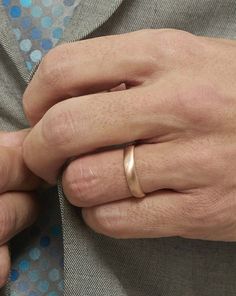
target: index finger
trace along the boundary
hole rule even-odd
[[[40,120],[46,111],[55,104],[64,99],[93,93],[108,90],[122,83],[126,83],[127,86],[139,85],[143,83],[148,75],[154,71],[156,62],[153,53],[150,49],[149,43],[151,43],[153,39],[150,34],[157,34],[151,31],[148,35],[146,31],[135,32],[122,35],[101,37],[62,45],[57,47],[49,52],[43,59],[39,67],[27,88],[23,97],[23,102],[26,115],[32,125]],[[144,42],[145,38],[149,42]]]
[[[172,101],[168,98],[169,94],[158,88],[154,91],[156,98],[152,100],[151,95],[152,91],[144,88],[86,96],[85,100],[72,99],[59,103],[50,109],[39,123],[34,127],[25,140],[23,147],[23,153],[26,164],[35,174],[52,184],[56,182],[57,176],[61,167],[65,162],[69,158],[92,152],[100,148],[123,144],[140,140],[151,139],[154,137],[160,137],[174,131],[180,130],[183,126],[183,120],[179,120],[175,115],[170,114]]]

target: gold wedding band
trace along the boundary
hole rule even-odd
[[[127,145],[124,149],[124,166],[125,174],[127,182],[130,192],[132,196],[138,198],[142,198],[146,196],[141,187],[137,174],[135,166],[135,159],[134,155],[135,145]]]

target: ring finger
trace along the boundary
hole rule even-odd
[[[82,157],[70,163],[64,172],[62,180],[63,187],[65,194],[72,204],[83,207],[88,207],[130,197],[131,195],[127,183],[123,163],[123,148],[117,150],[102,152]],[[202,175],[195,173],[191,168],[191,152],[186,147],[184,150],[184,144],[179,144],[169,142],[165,143],[136,145],[135,152],[135,165],[141,186],[144,192],[148,193],[163,189],[170,189],[178,191],[183,191],[198,186],[203,180]]]

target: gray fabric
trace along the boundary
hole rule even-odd
[[[24,128],[28,125],[22,110],[22,94],[25,87],[26,83],[24,79],[26,76],[27,70],[24,65],[24,62],[22,58],[18,49],[17,42],[14,37],[13,33],[10,29],[11,27],[8,19],[3,8],[2,8],[0,4],[0,16],[1,20],[0,33],[0,128],[10,130]]]
[[[64,233],[65,265],[65,296],[72,296],[177,296],[236,296],[236,244],[187,240],[175,238],[140,240],[119,240],[111,239],[93,232],[83,223],[79,210],[72,207],[66,202],[59,185],[59,191],[63,221]],[[188,0],[129,0],[119,1],[103,0],[95,2],[83,0],[77,8],[75,16],[66,31],[64,41],[132,31],[144,28],[157,28],[170,27],[186,30],[200,35],[215,36],[226,38],[234,38],[236,30],[236,6],[235,1],[227,0],[200,0],[196,1]],[[0,47],[0,94],[3,99],[0,104],[0,116],[1,128],[20,128],[26,125],[20,105],[20,98],[27,79],[14,42],[0,39],[3,44]],[[1,30],[2,34],[6,34],[5,27]],[[5,18],[0,10],[1,20]]]
[[[187,240],[178,238],[139,240],[115,240],[96,234],[84,225],[79,211],[64,201],[62,192],[60,192],[64,225],[65,271],[65,295],[72,296],[82,295],[91,296],[152,296],[156,295],[161,296],[236,296],[236,243],[222,243]],[[88,37],[93,37],[110,34],[116,34],[146,28],[159,28],[170,27],[186,30],[201,35],[216,36],[232,38],[236,35],[235,1],[209,1],[202,0],[198,1],[184,0],[172,1],[160,0],[137,0],[133,1],[124,1],[111,18],[96,30],[92,31]],[[87,27],[92,29],[91,23],[91,17],[87,17]],[[79,19],[79,15],[73,19],[74,29]],[[77,28],[81,33],[81,28]]]

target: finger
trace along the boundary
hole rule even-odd
[[[11,132],[0,132],[0,146],[13,147],[18,147],[22,146],[24,140],[28,133],[29,133],[30,129],[25,129],[23,130]]]
[[[0,147],[0,193],[8,191],[13,191],[15,190],[20,191],[24,191],[33,190],[37,188],[41,182],[26,166],[23,159],[22,152],[22,148],[18,147],[19,148],[11,147]]]
[[[10,257],[9,250],[7,245],[2,245],[4,246],[0,246],[0,288],[2,288],[7,282],[9,276],[10,270]]]
[[[184,211],[186,200],[190,197],[186,195],[178,193],[166,191],[159,191],[158,193],[154,193],[142,199],[132,198],[97,206],[95,207],[82,209],[83,217],[88,226],[98,233],[117,238],[154,238],[176,236],[182,236],[189,224],[189,217]]]
[[[48,111],[41,121],[38,123],[27,137],[24,143],[24,158],[27,165],[35,174],[43,178],[50,183],[54,183],[60,167],[70,157],[90,152],[98,148],[130,142],[137,140],[165,136],[170,132],[175,132],[175,138],[178,131],[183,128],[183,120],[178,120],[174,115],[170,115],[169,103],[163,99],[159,101],[150,102],[151,98],[145,89],[138,91],[134,89],[122,92],[107,93],[88,96],[83,100],[72,99],[59,103]],[[155,94],[158,99],[158,91],[156,90]]]
[[[22,151],[22,145],[24,140],[28,133],[29,133],[30,129],[25,129],[20,131],[8,132],[0,132],[0,175],[1,179],[0,184],[0,193],[10,190],[31,190],[35,189],[42,182],[32,174],[26,166],[23,160]]]
[[[23,101],[25,112],[30,122],[34,125],[51,106],[64,99],[110,89],[122,83],[130,86],[142,84],[146,79],[156,68],[156,63],[154,57],[154,52],[150,50],[154,31],[150,31],[150,35],[143,32],[135,32],[123,35],[103,37],[66,44],[58,47],[53,50],[44,58],[24,94]],[[142,42],[145,38],[147,42]]]
[[[0,198],[0,245],[5,243],[18,233],[32,224],[36,220],[38,212],[38,207],[35,196],[31,194],[23,193],[10,192],[1,195]]]
[[[88,207],[127,198],[131,196],[127,183],[124,168],[123,149],[107,151],[85,156],[77,159],[69,164],[65,170],[62,179],[63,189],[66,196],[73,205],[81,207]],[[184,144],[175,144],[169,142],[163,143],[136,146],[135,151],[135,166],[143,192],[148,193],[163,189],[171,189],[177,191],[182,191],[191,189],[202,183],[204,178],[203,173],[200,175],[198,170],[192,162],[192,152],[187,149]]]

